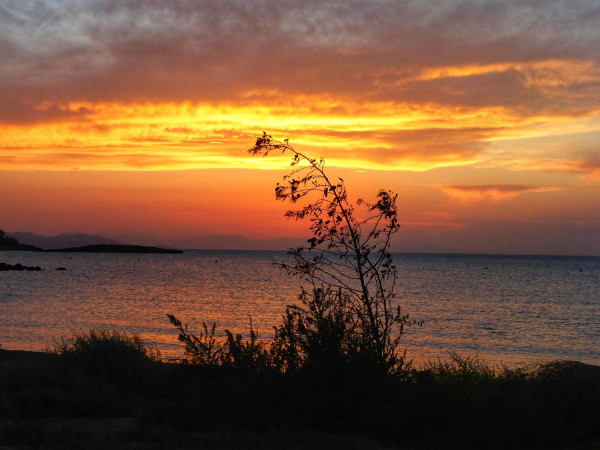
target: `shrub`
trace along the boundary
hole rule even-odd
[[[222,349],[215,338],[216,322],[209,328],[207,324],[203,322],[202,324],[204,332],[201,331],[198,336],[193,334],[188,331],[188,325],[184,324],[173,315],[167,314],[170,322],[179,332],[178,339],[185,344],[185,348],[184,352],[187,357],[186,362],[188,363],[206,366],[218,365],[222,357],[221,353]]]
[[[250,322],[249,338],[245,339],[241,334],[235,334],[225,329],[225,338],[220,340],[215,337],[216,323],[209,327],[206,323],[202,323],[203,330],[197,335],[190,332],[187,325],[183,323],[173,315],[167,314],[170,322],[179,332],[178,339],[185,344],[186,363],[204,366],[224,366],[239,369],[264,369],[273,367],[269,346],[258,339],[258,333],[253,327],[251,317]]]
[[[288,355],[287,368],[296,367],[304,358],[307,365],[324,364],[330,366],[344,360],[352,366],[386,375],[403,368],[404,356],[397,350],[405,326],[415,324],[396,304],[395,288],[397,275],[390,248],[392,235],[400,228],[397,218],[396,194],[380,189],[373,204],[358,198],[356,204],[350,203],[343,178],[333,179],[326,173],[324,160],[310,157],[290,146],[288,140],[277,141],[265,132],[248,152],[254,155],[268,156],[273,151],[291,154],[293,169],[275,189],[276,199],[300,205],[297,209],[288,211],[285,216],[298,220],[308,219],[313,236],[307,240],[307,244],[290,251],[294,262],[280,264],[290,274],[301,278],[311,287],[300,294],[301,307],[293,307],[286,312],[283,325],[278,330],[278,340],[281,345],[283,355]]]
[[[277,366],[287,372],[303,369],[321,376],[332,375],[350,368],[351,364],[368,345],[360,333],[354,317],[349,311],[347,306],[349,299],[341,289],[334,290],[330,288],[317,288],[310,292],[302,289],[299,299],[301,305],[288,306],[281,325],[275,328],[275,336],[271,349],[271,353]]]
[[[119,331],[101,328],[93,329],[88,333],[81,331],[72,331],[72,336],[55,342],[51,352],[60,355],[73,365],[82,369],[98,378],[105,380],[120,388],[127,389],[144,389],[150,381],[151,369],[154,364],[161,361],[160,353],[156,348],[147,346],[141,338],[135,334],[131,336]]]

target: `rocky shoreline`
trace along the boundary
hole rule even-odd
[[[13,265],[5,263],[1,262],[3,263],[0,263],[0,271],[38,271],[42,270],[40,266],[25,266],[19,263]]]

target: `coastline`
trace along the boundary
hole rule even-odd
[[[590,450],[600,445],[600,431],[596,426],[600,416],[597,406],[600,395],[600,367],[572,361],[558,361],[529,374],[515,370],[509,374],[494,376],[484,367],[471,364],[451,370],[444,369],[416,370],[406,379],[400,378],[372,387],[354,378],[315,378],[309,374],[290,377],[269,371],[221,367],[210,367],[170,362],[134,361],[106,351],[95,353],[90,348],[80,356],[0,348],[0,443],[0,448],[47,449],[63,448],[116,449],[146,448],[151,449],[244,449],[379,449],[538,448]]]
[[[71,253],[75,252],[80,253],[120,253],[161,254],[180,254],[184,252],[182,250],[162,248],[158,247],[131,245],[119,244],[100,244],[96,245],[90,245],[56,249],[40,249],[39,252],[58,253]]]

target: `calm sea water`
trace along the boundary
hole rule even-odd
[[[246,332],[250,316],[261,337],[268,338],[280,320],[286,305],[296,302],[300,282],[279,269],[272,263],[285,257],[283,252],[188,251],[183,254],[166,255],[0,252],[0,262],[38,265],[47,270],[35,272],[0,272],[0,345],[6,349],[43,349],[55,339],[69,335],[71,330],[105,327],[138,334],[161,349],[165,356],[182,356],[182,348],[166,316],[169,312],[189,324],[191,330],[198,330],[201,322],[217,322],[219,329]],[[399,301],[412,318],[426,320],[423,326],[409,329],[402,340],[409,357],[418,364],[437,357],[446,358],[449,351],[478,357],[488,363],[522,364],[551,359],[571,359],[600,365],[600,257],[545,257],[470,255],[417,255],[397,254],[394,259],[399,269]],[[56,267],[66,267],[67,271],[56,271]]]

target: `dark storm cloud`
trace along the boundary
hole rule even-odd
[[[555,59],[592,61],[598,71],[600,40],[600,3],[593,1],[401,1],[254,1],[240,0],[218,1],[131,2],[111,1],[10,1],[0,4],[0,91],[13,93],[1,99],[0,120],[7,122],[27,122],[60,119],[64,111],[36,111],[33,107],[41,102],[102,101],[178,101],[241,102],[241,96],[251,90],[278,90],[282,96],[300,94],[325,94],[352,98],[359,101],[431,102],[467,106],[504,106],[533,114],[541,110],[559,114],[563,110],[584,112],[600,101],[597,81],[575,82],[549,93],[530,86],[519,72],[509,70],[473,76],[421,80],[414,78],[427,68],[476,64],[517,63]],[[576,97],[576,93],[583,90],[587,95]]]

